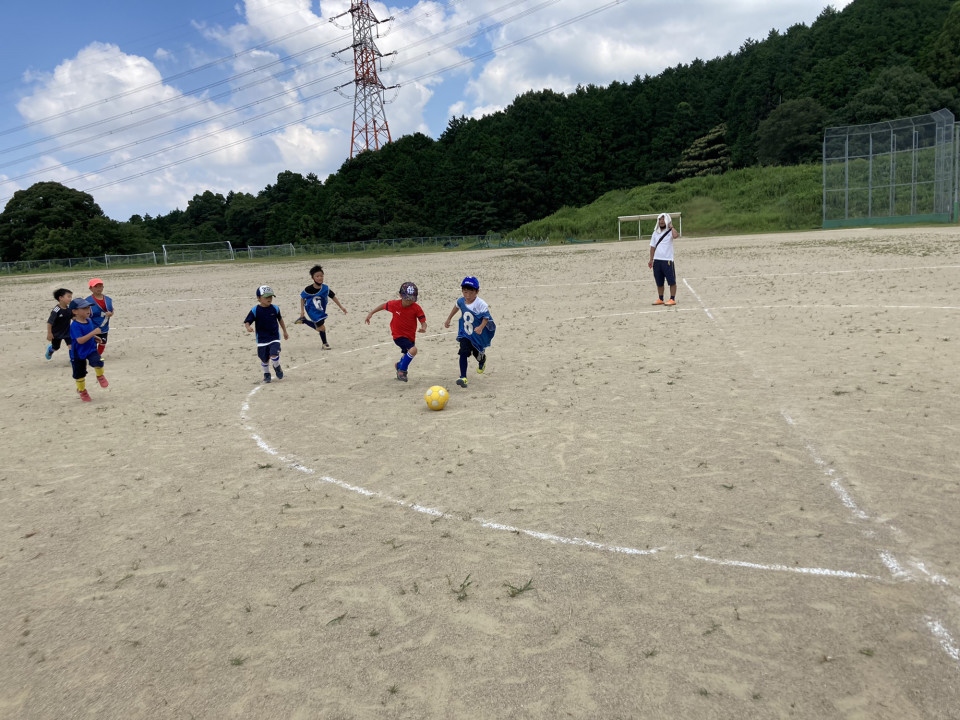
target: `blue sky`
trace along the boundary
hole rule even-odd
[[[349,13],[350,0],[208,0],[202,3],[179,0],[99,0],[93,4],[55,0],[7,4],[0,33],[5,59],[0,72],[0,208],[14,192],[42,180],[54,180],[90,193],[110,217],[124,221],[134,214],[163,214],[180,207],[202,191],[258,193],[284,169],[327,177],[349,156],[352,119],[352,38]],[[827,4],[842,10],[851,0],[563,0],[449,0],[385,3],[369,3],[381,23],[377,46],[386,55],[381,82],[399,87],[385,93],[387,119],[393,138],[418,131],[437,138],[453,115],[479,116],[505,107],[522,91],[547,88],[569,93],[579,84],[603,84],[661,72],[666,67],[734,52],[749,38],[763,39],[771,29],[812,23]]]

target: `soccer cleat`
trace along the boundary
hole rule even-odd
[[[463,377],[464,378],[459,378],[456,382],[457,385],[463,388],[467,388],[468,384],[468,382],[467,378]]]
[[[673,299],[668,299],[664,304],[668,306],[673,306],[677,304],[675,300]]]
[[[270,373],[264,373],[263,379],[263,383],[270,383],[271,381],[271,377]]]
[[[652,305],[664,305],[665,303],[662,299],[658,298],[655,302],[652,303]]]
[[[324,343],[322,347],[323,350],[330,350],[331,348],[330,344]]]
[[[110,385],[109,384],[105,376],[102,375],[97,377],[97,380],[99,384],[102,388],[106,388]]]
[[[274,366],[274,371],[278,380],[283,379],[284,375],[284,374],[280,366]]]
[[[408,382],[407,372],[398,369],[397,372],[397,380],[404,382]]]
[[[294,324],[304,324],[304,320],[306,320],[302,317],[298,317],[294,322]]]
[[[477,371],[478,374],[483,374],[485,370],[486,361],[486,357],[485,352],[481,352],[478,357],[478,363],[479,363]]]
[[[48,345],[48,346],[45,352],[45,359],[49,361],[52,357],[54,351],[52,345]]]
[[[91,402],[92,400],[87,390],[78,391],[80,399],[84,402]]]

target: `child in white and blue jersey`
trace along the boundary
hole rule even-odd
[[[496,327],[486,302],[478,297],[479,283],[476,277],[468,276],[460,283],[463,297],[458,299],[443,326],[448,328],[455,313],[460,312],[458,331],[460,376],[455,384],[466,389],[468,383],[466,375],[469,356],[474,356],[478,361],[477,373],[484,373],[486,365],[486,351],[495,335]]]
[[[329,350],[330,346],[327,341],[325,321],[328,316],[326,311],[328,300],[333,300],[343,313],[347,313],[333,291],[323,282],[324,278],[323,268],[318,264],[311,268],[310,273],[313,283],[305,288],[300,295],[300,316],[294,324],[304,324],[316,330],[319,334],[324,350]]]
[[[272,304],[274,293],[269,285],[261,285],[257,290],[258,305],[253,307],[244,320],[244,324],[248,332],[256,333],[257,350],[263,372],[263,383],[271,383],[271,376],[268,363],[272,362],[274,370],[278,379],[282,379],[284,375],[280,363],[280,333],[282,329],[284,341],[289,339],[279,308]]]

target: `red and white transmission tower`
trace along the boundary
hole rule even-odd
[[[354,114],[351,137],[351,158],[364,150],[377,149],[391,141],[390,133],[384,109],[383,91],[386,89],[377,76],[377,60],[383,57],[373,40],[373,27],[381,22],[375,16],[366,0],[351,0],[350,13],[352,17],[355,78]]]

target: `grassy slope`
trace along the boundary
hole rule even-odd
[[[659,183],[625,190],[611,191],[589,205],[579,208],[565,207],[544,219],[522,225],[511,236],[549,236],[553,242],[567,238],[607,240],[617,238],[617,216],[680,211],[684,214],[684,234],[705,236],[816,229],[822,225],[822,173],[820,164],[786,167],[751,168],[729,172],[723,175],[689,179],[674,183]]]

